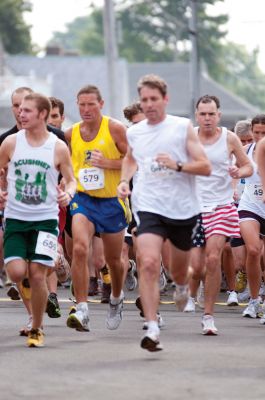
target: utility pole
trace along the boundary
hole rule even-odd
[[[198,43],[197,20],[197,0],[190,0],[191,16],[189,22],[189,31],[190,39],[192,46],[190,56],[190,118],[194,121],[194,115],[195,105],[197,100],[199,96],[200,80],[199,68],[198,55]]]
[[[109,97],[110,115],[115,118],[118,118],[119,114],[117,103],[118,95],[117,88],[118,90],[117,78],[118,58],[118,54],[116,38],[115,23],[114,8],[112,0],[105,0],[104,11],[104,32],[105,54],[107,62],[108,79],[109,91]]]

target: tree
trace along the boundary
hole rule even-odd
[[[31,5],[28,1],[20,0],[0,0],[0,38],[6,51],[11,54],[26,53],[31,53],[32,49],[31,38],[30,33],[30,29],[23,19],[23,12],[31,10]]]
[[[188,61],[190,57],[188,44],[189,40],[189,0],[116,0],[116,15],[119,38],[119,55],[131,62],[178,61]],[[252,54],[248,53],[244,47],[231,43],[224,43],[226,32],[223,28],[228,19],[228,15],[208,16],[208,6],[212,6],[216,3],[223,0],[199,0],[197,4],[198,16],[198,44],[200,61],[205,65],[209,74],[212,78],[251,103],[263,108],[265,104],[264,96],[265,76],[260,70],[257,63],[258,50]],[[80,53],[93,55],[104,54],[103,9],[94,7],[90,15],[86,17],[80,17],[68,25],[67,33],[56,33],[53,38],[66,49],[78,49]]]

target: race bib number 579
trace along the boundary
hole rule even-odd
[[[85,190],[91,190],[100,189],[104,188],[104,170],[100,168],[94,167],[90,168],[84,168],[79,170],[79,180],[81,184]]]

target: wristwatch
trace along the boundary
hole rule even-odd
[[[177,168],[176,170],[177,172],[181,172],[183,167],[183,164],[181,162],[177,162],[176,164]]]

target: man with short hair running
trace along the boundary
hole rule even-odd
[[[43,334],[42,330],[43,316],[46,307],[48,294],[46,279],[48,271],[54,267],[57,256],[58,218],[58,204],[64,207],[68,205],[76,190],[76,184],[73,173],[69,151],[66,145],[53,134],[48,132],[46,124],[51,106],[47,97],[36,93],[32,93],[25,96],[22,102],[20,116],[22,129],[17,133],[11,135],[4,140],[0,148],[0,168],[8,168],[7,180],[8,184],[7,191],[0,190],[0,202],[5,205],[4,258],[7,271],[12,281],[21,282],[28,272],[31,290],[32,319],[32,328],[28,335],[28,347],[43,347]],[[58,188],[58,177],[60,171],[65,179],[65,192]]]
[[[196,188],[195,174],[209,175],[211,167],[188,119],[169,115],[165,112],[168,101],[167,86],[164,80],[155,75],[146,75],[138,82],[138,91],[142,108],[144,112],[146,119],[130,127],[127,134],[129,147],[123,162],[121,183],[118,187],[118,193],[121,198],[126,198],[129,193],[129,181],[137,170],[138,176],[132,194],[132,204],[137,224],[137,259],[139,263],[139,285],[141,300],[148,327],[147,331],[141,341],[141,347],[151,352],[163,350],[159,340],[159,328],[157,318],[157,312],[159,300],[159,281],[161,253],[164,240],[170,239],[171,264],[170,269],[172,279],[176,282],[175,299],[176,305],[179,310],[183,310],[188,300],[188,267],[192,233],[197,221],[197,217],[201,210]]]

